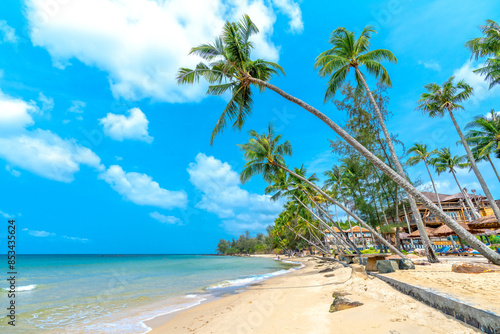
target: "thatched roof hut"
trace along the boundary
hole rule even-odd
[[[452,235],[456,235],[456,233],[450,228],[446,225],[443,225],[437,228],[436,228],[434,232],[436,236],[442,237]],[[475,234],[485,232],[482,230],[472,230],[469,225],[462,223],[458,223],[469,232]]]
[[[500,228],[500,224],[496,218],[495,215],[487,215],[489,216],[484,216],[474,220],[467,225],[472,229],[482,229],[487,228],[491,229],[496,228]]]
[[[426,226],[425,228],[428,236],[431,237],[436,237],[436,235],[434,233],[435,229]],[[420,234],[418,230],[418,229],[408,235],[408,238],[420,238]]]

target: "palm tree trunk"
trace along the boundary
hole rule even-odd
[[[432,185],[437,198],[438,206],[439,206],[441,210],[443,210],[440,199],[439,195],[436,188],[435,183],[431,174],[430,170],[428,166],[428,163],[426,159],[424,159],[424,162],[431,180]]]
[[[332,236],[336,234],[336,232],[332,228],[311,210],[296,196],[294,196],[297,201],[310,213],[321,223],[323,224],[323,226],[327,228],[332,234]],[[360,254],[359,250],[353,245],[349,244],[350,243],[341,239],[347,246],[347,247],[352,248],[352,250],[359,254]],[[303,219],[307,222],[308,221],[303,218],[301,219]]]
[[[498,221],[500,222],[500,210],[495,201],[493,196],[490,191],[484,179],[477,166],[476,162],[472,153],[467,143],[466,139],[461,130],[452,112],[449,108],[448,111],[455,127],[460,137],[462,143],[466,151],[469,161],[474,172],[483,190]],[[465,239],[467,243],[469,241]]]
[[[409,220],[407,214],[404,204],[405,203],[402,203],[405,219],[406,222],[408,227],[408,231],[410,231],[407,233],[411,234],[411,228]],[[415,245],[414,244],[413,239],[410,238],[411,246],[412,244],[413,249],[415,249]]]
[[[356,140],[343,129],[324,114],[315,108],[275,86],[265,81],[248,76],[248,80],[260,86],[269,88],[286,99],[298,105],[321,120],[330,127],[330,128],[376,167],[391,178],[394,182],[401,186],[405,191],[416,198],[459,236],[463,238],[469,245],[495,264],[500,264],[500,255],[495,252],[478,240],[464,228],[446,214],[437,206],[411,184],[407,179],[402,177]],[[335,201],[339,207],[344,210],[348,210],[339,203]],[[375,232],[374,236],[380,237],[370,226],[369,230]],[[397,249],[393,249],[398,252]]]
[[[293,176],[303,181],[308,184],[312,187],[323,196],[337,206],[350,215],[357,221],[371,232],[374,237],[376,237],[384,244],[393,252],[398,255],[404,258],[408,258],[407,257],[386,240],[376,232],[373,228],[352,212],[347,208],[324,192],[323,190],[305,178],[293,172],[286,167],[280,165],[275,162],[272,162],[275,166],[284,170]]]
[[[473,219],[476,219],[480,217],[476,210],[475,209],[467,193],[464,192],[456,176],[456,175],[452,168],[451,170],[452,174],[460,190],[460,191],[464,197],[464,199],[469,207],[473,217]]]
[[[362,83],[376,112],[378,120],[386,140],[392,160],[398,173],[402,178],[406,179],[407,177],[400,163],[391,138],[386,126],[379,108],[363,76],[358,67],[355,67],[356,72]],[[415,200],[408,192],[407,197],[410,203],[413,215],[415,217],[417,225],[426,253],[429,262],[434,263],[439,262],[434,250],[431,245],[432,244],[426,232],[424,223],[423,223],[421,215]]]
[[[491,165],[498,180],[500,181],[500,177],[491,159],[489,154],[488,153],[487,158]]]

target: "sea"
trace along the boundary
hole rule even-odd
[[[285,274],[298,268],[297,264],[260,257],[244,257],[185,255],[18,255],[16,263],[17,269],[15,301],[16,309],[16,329],[7,324],[7,317],[1,316],[0,333],[146,333],[152,329],[146,324],[155,318],[198,305],[203,302],[228,293],[237,293],[246,286],[275,276]],[[7,314],[8,298],[7,299],[8,282],[5,278],[0,283],[1,292],[0,305],[3,313]]]

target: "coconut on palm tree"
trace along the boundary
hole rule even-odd
[[[443,172],[447,171],[452,174],[471,211],[474,218],[475,219],[479,218],[480,216],[475,209],[467,193],[465,193],[458,180],[456,176],[456,168],[461,168],[459,169],[470,167],[470,163],[468,161],[466,156],[451,155],[452,154],[449,148],[444,148],[436,151],[436,157],[431,159],[431,163],[435,168],[439,176]]]
[[[198,55],[209,63],[201,62],[193,69],[181,68],[178,73],[177,80],[179,84],[195,84],[202,78],[208,81],[210,85],[206,94],[215,95],[221,95],[231,91],[231,97],[226,107],[220,117],[212,134],[212,141],[216,134],[223,130],[228,120],[234,121],[232,127],[241,128],[251,111],[252,103],[251,87],[255,86],[262,91],[267,88],[296,104],[321,120],[364,157],[410,194],[416,198],[448,226],[471,245],[495,263],[500,263],[500,255],[493,252],[488,248],[476,242],[475,238],[456,222],[448,216],[418,190],[405,178],[401,176],[324,114],[317,109],[271,84],[269,79],[283,69],[277,64],[263,60],[251,60],[250,53],[253,46],[248,37],[259,31],[246,14],[241,21],[237,23],[226,22],[222,33],[213,44],[204,44],[192,49],[192,53]]]
[[[476,118],[465,127],[468,131],[465,136],[468,144],[473,146],[472,150],[475,158],[477,161],[482,160],[487,160],[491,165],[499,181],[500,181],[500,177],[491,159],[491,154],[500,154],[500,119],[494,110],[492,110],[489,117],[481,116]]]
[[[470,98],[473,92],[473,88],[461,79],[455,86],[454,82],[454,76],[452,76],[441,86],[436,83],[431,83],[424,86],[426,92],[421,95],[417,108],[428,114],[431,118],[438,117],[442,117],[448,112],[467,154],[467,157],[470,163],[471,168],[474,172],[493,211],[497,219],[500,221],[500,210],[484,179],[477,166],[474,156],[460,127],[455,118],[454,112],[458,110],[463,110],[464,108],[460,103],[464,102]]]
[[[430,159],[437,153],[436,149],[429,152],[427,145],[422,143],[416,143],[408,149],[408,153],[413,155],[407,161],[408,166],[414,166],[420,163],[420,162],[424,162],[430,178],[437,200],[439,206],[442,210],[442,206],[441,204],[439,195],[437,191],[436,186],[429,168]]]
[[[354,71],[355,78],[358,84],[357,90],[365,90],[375,110],[378,121],[383,133],[390,152],[391,158],[395,166],[398,173],[402,178],[406,179],[407,177],[400,163],[390,135],[385,124],[383,115],[369,88],[365,79],[365,75],[361,71],[361,66],[369,74],[380,79],[381,82],[389,87],[392,85],[389,74],[380,61],[398,62],[396,58],[391,51],[385,49],[369,50],[370,44],[371,34],[376,32],[373,27],[367,26],[363,30],[357,40],[354,33],[342,27],[333,31],[330,38],[330,43],[334,47],[318,55],[315,67],[318,69],[321,76],[331,76],[328,82],[327,90],[325,94],[325,102],[332,98],[345,81],[351,69]],[[410,203],[413,214],[416,220],[417,226],[429,261],[434,263],[438,261],[430,240],[426,232],[418,207],[414,198],[408,193],[408,199]]]

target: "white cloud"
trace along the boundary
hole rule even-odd
[[[299,4],[293,1],[289,0],[273,0],[273,4],[278,8],[286,15],[290,18],[289,26],[291,31],[294,32],[302,32],[304,27],[303,26],[302,15]]]
[[[41,230],[31,230],[27,228],[24,228],[21,230],[26,232],[30,235],[36,237],[43,237],[56,236],[56,234],[54,233],[49,232]]]
[[[431,60],[429,61],[418,61],[418,64],[423,65],[425,68],[430,69],[436,71],[441,71],[441,66],[437,61]]]
[[[471,101],[477,104],[481,101],[487,99],[491,97],[497,96],[500,91],[499,87],[497,86],[489,90],[489,82],[485,80],[485,77],[480,75],[473,72],[476,69],[481,66],[473,62],[467,61],[462,67],[454,71],[453,74],[457,80],[463,80],[474,88],[474,94],[471,99]]]
[[[207,156],[201,152],[195,158],[196,162],[190,164],[187,170],[190,176],[190,182],[198,189],[202,192],[202,198],[200,202],[196,204],[197,207],[213,213],[224,220],[222,222],[225,229],[231,232],[238,233],[248,229],[254,231],[262,231],[266,226],[270,225],[282,209],[282,202],[272,202],[268,196],[251,193],[241,187],[238,173],[234,171],[230,165],[217,159],[212,156]]]
[[[26,12],[31,30],[31,39],[34,45],[46,48],[51,55],[55,66],[64,69],[74,58],[87,65],[96,67],[108,74],[112,91],[115,96],[134,100],[151,97],[158,100],[170,102],[181,102],[201,99],[206,94],[203,86],[179,87],[176,83],[175,76],[178,68],[192,66],[198,62],[197,57],[188,56],[190,48],[199,44],[212,41],[220,32],[225,20],[239,20],[244,13],[249,14],[262,32],[253,39],[256,48],[254,56],[276,61],[279,55],[279,48],[272,43],[271,38],[276,17],[272,4],[264,0],[238,0],[229,2],[220,0],[204,0],[186,1],[180,0],[162,1],[140,0],[121,1],[105,0],[75,0],[47,7],[45,0],[26,0]],[[292,31],[300,31],[302,27],[301,13],[297,4],[289,0],[280,0],[273,3],[289,17]]]
[[[56,237],[57,235],[56,233],[44,231],[42,230],[32,230],[27,228],[23,228],[22,231],[26,232],[30,235],[36,237]],[[60,236],[62,237],[57,237],[67,240],[74,241],[78,242],[85,243],[89,241],[89,239],[85,238],[67,236],[65,235]]]
[[[35,104],[31,102],[29,103],[22,100],[11,97],[5,94],[0,91],[0,130],[4,135],[6,131],[10,132],[19,130],[34,124],[33,115],[37,113],[38,109]]]
[[[166,216],[159,213],[155,211],[155,212],[150,213],[150,217],[162,223],[169,224],[176,224],[181,225],[181,220],[178,218],[174,216]]]
[[[14,217],[14,215],[9,214],[0,210],[0,216],[1,216],[7,219],[10,219]]]
[[[171,191],[164,189],[148,175],[134,172],[127,173],[119,165],[112,165],[105,171],[100,174],[99,178],[107,182],[111,187],[125,198],[136,204],[154,206],[167,209],[176,208],[184,208],[187,204],[187,194],[183,191]]]
[[[6,165],[5,167],[6,171],[7,171],[11,174],[16,177],[18,177],[22,174],[20,172],[14,169],[9,165]]]
[[[46,96],[41,92],[40,91],[38,99],[41,103],[42,104],[41,111],[43,112],[52,110],[54,106],[54,99]]]
[[[18,39],[15,33],[15,29],[9,26],[5,20],[0,20],[0,31],[2,36],[3,34],[3,39],[2,39],[4,43],[17,43]]]
[[[149,136],[148,129],[148,121],[144,113],[138,108],[133,108],[128,111],[129,116],[108,113],[106,117],[99,120],[99,121],[103,126],[105,134],[115,140],[122,141],[125,139],[131,139],[143,141],[149,143],[153,142],[153,137]]]
[[[75,113],[82,113],[84,112],[83,108],[84,109],[86,105],[86,103],[82,101],[74,100],[68,110],[68,112]]]
[[[64,182],[72,182],[74,178],[74,174],[80,170],[80,165],[86,165],[98,169],[103,169],[99,157],[89,149],[78,145],[74,139],[62,139],[57,135],[47,130],[39,130],[39,129],[4,138],[0,138],[0,156],[13,165],[26,170],[43,177],[54,180]]]

